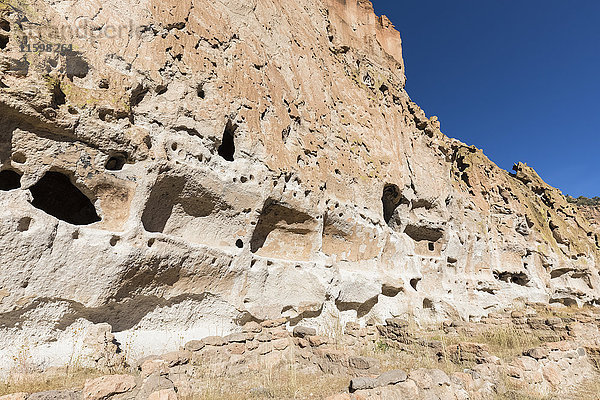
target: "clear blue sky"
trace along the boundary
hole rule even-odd
[[[377,14],[386,14],[401,33],[407,78],[407,91],[429,116],[438,115],[445,134],[481,148],[500,167],[510,170],[515,162],[522,161],[534,167],[546,182],[573,196],[600,197],[600,0],[453,0],[372,0]]]

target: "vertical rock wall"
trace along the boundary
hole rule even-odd
[[[593,305],[599,300],[598,234],[558,190],[549,187],[528,165],[517,164],[513,173],[498,168],[479,150],[443,135],[436,117],[429,118],[406,94],[400,36],[387,18],[375,16],[370,1],[191,0],[79,1],[2,2],[0,22],[0,265],[0,358],[5,371],[25,362],[38,367],[62,364],[87,351],[82,343],[104,343],[106,322],[111,326],[117,342],[129,357],[177,347],[188,339],[236,331],[246,322],[285,317],[291,327],[301,322],[326,330],[345,321],[382,321],[387,317],[413,316],[423,323],[459,317],[476,319],[492,311],[526,301]],[[44,43],[44,51],[27,52],[27,46]]]

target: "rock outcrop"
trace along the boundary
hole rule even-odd
[[[445,136],[436,117],[429,118],[406,94],[400,36],[387,18],[376,16],[369,0],[234,1],[230,0],[36,1],[28,5],[17,0],[0,4],[0,265],[0,368],[6,371],[19,367],[44,368],[78,359],[82,365],[111,369],[159,349],[174,350],[189,340],[241,332],[246,323],[280,319],[290,328],[299,325],[323,329],[348,322],[374,323],[395,317],[415,318],[421,323],[460,319],[475,320],[508,306],[532,301],[568,305],[595,305],[600,299],[598,230],[527,165],[517,164],[513,173],[502,170],[477,149]]]

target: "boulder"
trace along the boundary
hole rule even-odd
[[[307,338],[307,337],[316,335],[317,333],[316,329],[301,326],[297,326],[293,329],[293,333],[294,337],[303,338]]]
[[[193,340],[188,342],[184,345],[184,349],[188,351],[194,352],[202,350],[205,346],[205,342],[201,340]]]
[[[213,346],[218,347],[223,346],[227,344],[227,342],[223,337],[219,336],[209,336],[202,339],[202,340],[206,346]]]
[[[392,370],[386,372],[382,374],[376,378],[376,387],[378,387],[390,385],[394,385],[398,383],[403,382],[407,380],[408,376],[405,371],[399,370]]]
[[[353,378],[350,383],[349,388],[350,392],[354,392],[359,390],[363,390],[375,388],[376,386],[376,380],[375,378],[367,377],[356,377],[358,378]]]
[[[114,395],[128,392],[136,387],[136,382],[134,377],[130,375],[109,375],[86,381],[83,391],[83,400],[104,400]]]

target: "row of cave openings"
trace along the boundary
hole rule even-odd
[[[95,208],[90,199],[75,186],[66,174],[56,171],[47,171],[39,181],[29,188],[32,198],[31,204],[35,207],[56,218],[75,225],[88,225],[102,220],[98,215]],[[7,169],[0,171],[0,191],[9,191],[16,190],[21,188],[21,174],[14,170]]]
[[[72,179],[65,173],[58,171],[47,171],[39,181],[29,188],[33,199],[30,203],[35,207],[56,218],[74,225],[89,225],[101,220],[91,200],[79,189],[72,183]],[[228,120],[223,134],[222,141],[217,150],[219,155],[227,161],[234,161],[235,146],[234,138],[237,125]],[[22,175],[19,171],[11,169],[0,170],[0,191],[10,191],[20,189]],[[121,171],[127,162],[128,156],[124,153],[115,153],[109,157],[105,164],[105,168],[110,171]],[[24,155],[16,153],[13,158],[16,163],[25,163]],[[236,246],[241,248],[241,241],[237,240]]]
[[[72,183],[71,178],[64,173],[57,171],[47,171],[39,181],[29,188],[33,198],[32,205],[61,220],[76,225],[87,225],[101,221],[91,200]],[[399,205],[406,202],[396,185],[386,185],[383,191],[382,201],[384,220],[388,225],[393,226],[392,220],[396,209]],[[403,231],[415,241],[429,240],[429,250],[434,251],[434,243],[442,237],[443,232],[428,228],[409,225]],[[0,191],[11,191],[21,188],[21,175],[18,171],[10,169],[0,170]],[[222,145],[219,149],[220,154],[226,159],[231,159],[235,150],[233,143],[233,136],[236,126],[228,124]],[[107,170],[118,170],[122,168],[126,161],[125,155],[115,155],[107,161],[106,166]],[[240,247],[239,239],[235,246]]]

